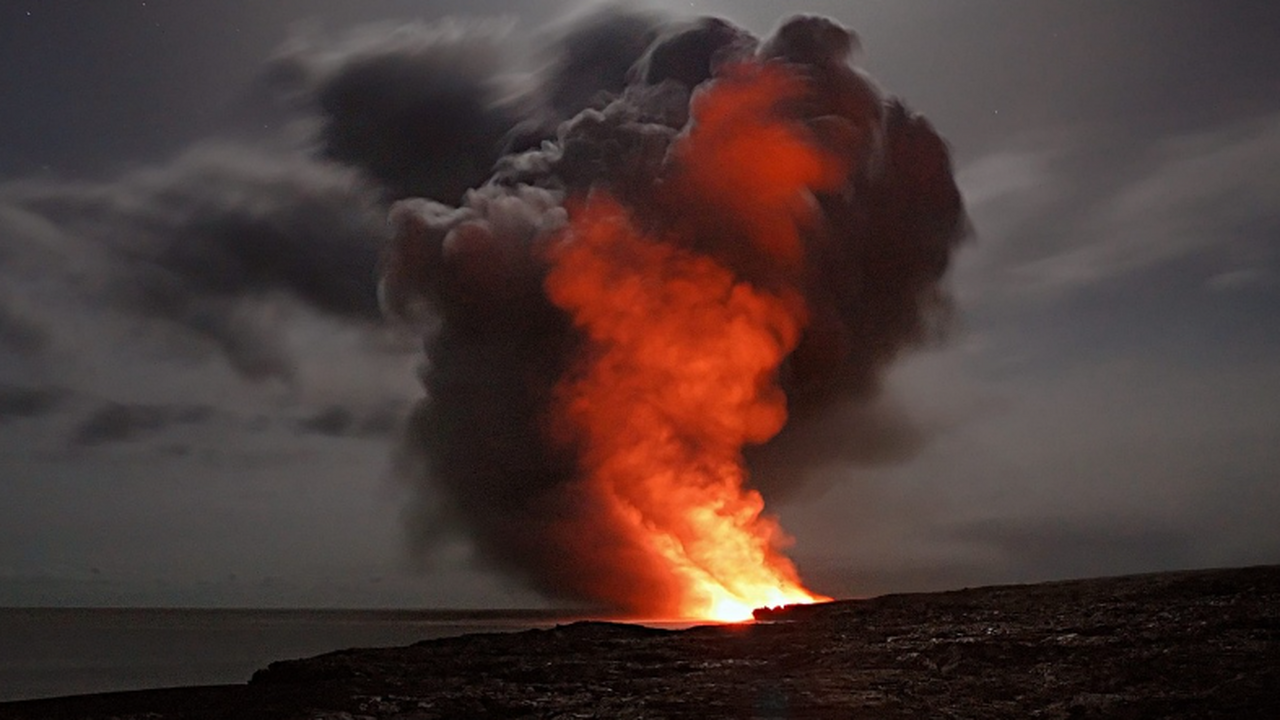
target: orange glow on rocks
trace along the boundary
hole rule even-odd
[[[577,448],[579,483],[662,576],[649,597],[629,598],[630,604],[645,614],[728,621],[750,619],[752,608],[827,599],[806,589],[782,549],[790,542],[758,492],[748,486],[742,447],[771,439],[787,421],[786,397],[777,384],[778,370],[799,341],[808,313],[796,280],[803,252],[802,231],[815,220],[813,192],[836,186],[846,175],[844,163],[821,150],[786,107],[802,98],[804,84],[779,65],[752,64],[739,67],[701,91],[692,105],[693,123],[672,149],[666,203],[675,209],[668,218],[642,225],[623,205],[599,189],[570,207],[569,225],[551,241],[546,289],[551,302],[568,312],[586,340],[575,365],[557,387],[552,409],[554,434]],[[718,253],[751,253],[770,279],[746,279],[716,258]],[[712,208],[710,215],[734,218],[722,235],[708,240],[702,208]]]

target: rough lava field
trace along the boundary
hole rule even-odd
[[[1179,572],[886,596],[760,612],[754,624],[709,626],[673,631],[617,623],[583,622],[521,633],[471,635],[393,648],[344,650],[312,658],[271,663],[244,685],[148,691],[2,704],[3,720],[432,720],[450,718],[1124,718],[1271,720],[1280,716],[1280,565],[1250,568]]]

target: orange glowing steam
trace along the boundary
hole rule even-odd
[[[653,614],[728,621],[748,619],[756,607],[823,600],[803,586],[792,563],[780,551],[789,541],[757,492],[747,487],[742,447],[774,437],[787,420],[786,397],[777,384],[778,369],[798,343],[808,312],[793,279],[762,284],[746,281],[687,237],[679,220],[646,232],[619,202],[598,190],[571,209],[570,224],[552,243],[546,288],[550,300],[569,313],[587,341],[577,368],[557,387],[556,417],[579,448],[580,481],[623,528],[625,536],[662,570],[668,581],[654,592],[671,594],[635,603]],[[803,124],[788,117],[783,106],[800,98],[804,86],[781,66],[753,65],[737,69],[695,98],[691,128],[673,147],[672,203],[685,203],[684,214],[698,216],[700,207],[733,218],[731,237],[715,238],[714,246],[745,245],[788,278],[803,257],[802,233],[814,214],[813,190],[829,189],[843,178],[844,166],[815,145]]]

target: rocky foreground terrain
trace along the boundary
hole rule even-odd
[[[269,718],[308,720],[488,718],[1181,718],[1280,719],[1280,565],[970,589],[941,593],[900,595],[762,612],[756,624],[669,631],[622,624],[589,622],[518,633],[477,635],[429,641],[402,648],[357,649],[272,664],[243,685],[136,692],[0,704],[0,719],[223,720]]]

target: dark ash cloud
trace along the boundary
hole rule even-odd
[[[347,408],[335,405],[325,408],[313,416],[297,421],[297,428],[304,433],[333,437],[340,437],[346,435],[356,424],[355,414]]]
[[[175,424],[202,424],[212,417],[213,410],[206,406],[170,406],[109,402],[102,405],[79,423],[73,431],[70,441],[74,446],[91,447],[128,442],[156,434]]]
[[[394,436],[404,420],[406,409],[404,404],[397,402],[388,402],[369,409],[359,409],[337,404],[324,407],[312,415],[296,421],[295,426],[300,433],[329,437],[386,438]]]
[[[649,47],[632,70],[636,79],[651,87],[669,81],[691,89],[710,79],[718,68],[724,63],[749,57],[756,49],[758,40],[748,32],[720,18],[704,17],[666,30],[660,38]]]
[[[629,10],[621,7],[606,7],[561,28],[551,37],[537,84],[516,101],[512,109],[519,111],[519,121],[506,138],[504,149],[507,153],[538,149],[543,141],[554,140],[559,125],[589,108],[600,109],[626,88],[634,65],[658,35],[663,25],[662,18],[654,13]]]
[[[66,394],[64,390],[57,388],[43,387],[37,388],[25,387],[0,383],[0,424],[15,419],[24,419],[42,416],[56,409]]]
[[[141,317],[159,320],[214,343],[237,371],[252,379],[291,376],[294,362],[283,342],[279,312],[273,308],[274,299],[285,298],[330,316],[368,324],[379,320],[376,290],[377,261],[385,233],[383,213],[375,192],[350,169],[302,157],[272,155],[237,145],[207,144],[180,156],[167,165],[136,171],[109,183],[26,183],[7,186],[0,195],[0,202],[39,222],[57,236],[63,254],[75,256],[68,271],[57,262],[45,269],[52,278],[64,272],[65,296],[79,296],[90,305],[104,304]]]
[[[446,21],[440,23],[365,27],[336,42],[300,35],[279,51],[268,69],[267,79],[301,108],[319,113],[319,148],[327,158],[362,169],[383,186],[390,197],[423,196],[456,203],[465,191],[483,182],[499,156],[502,140],[517,119],[501,102],[504,90],[497,76],[505,69],[504,44],[509,42],[509,27],[506,23]]]
[[[546,295],[547,260],[538,245],[567,222],[566,202],[601,189],[621,201],[653,237],[679,236],[687,248],[731,267],[739,280],[763,287],[796,286],[809,306],[809,324],[779,377],[797,424],[776,441],[751,450],[759,487],[778,497],[804,484],[804,470],[834,461],[891,462],[909,456],[922,440],[903,420],[872,411],[884,370],[903,352],[939,337],[951,305],[942,282],[955,247],[969,229],[946,145],[928,122],[882,92],[849,62],[857,37],[828,19],[804,16],[788,22],[762,43],[722,20],[705,20],[665,30],[628,74],[629,85],[560,124],[552,140],[500,160],[491,182],[468,194],[458,208],[422,198],[397,203],[391,213],[395,239],[383,277],[382,298],[390,312],[434,323],[426,344],[425,398],[409,420],[403,462],[419,493],[409,521],[413,544],[426,555],[453,531],[466,532],[483,560],[551,595],[616,605],[643,604],[645,575],[625,558],[633,549],[581,491],[574,448],[551,438],[549,413],[560,383],[590,344]],[[785,111],[848,169],[838,187],[816,193],[820,222],[804,232],[805,258],[799,274],[766,262],[745,243],[757,210],[734,198],[754,188],[752,177],[721,177],[717,197],[699,197],[698,171],[678,156],[678,140],[698,128],[689,111],[715,82],[733,82],[733,60],[784,64],[802,76],[806,92]],[[831,413],[851,405],[864,413],[862,430],[846,433]]]

